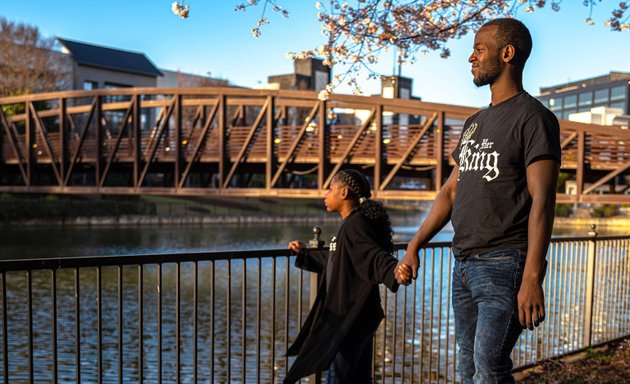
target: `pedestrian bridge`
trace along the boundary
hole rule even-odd
[[[320,197],[340,167],[357,167],[373,178],[374,196],[383,199],[433,200],[454,165],[450,154],[457,144],[465,119],[477,110],[473,108],[408,100],[342,95],[333,95],[326,101],[319,100],[315,92],[214,88],[126,88],[105,90],[58,92],[0,99],[0,192],[25,193],[207,195],[299,197]],[[562,171],[567,173],[570,188],[560,187],[558,201],[568,203],[630,203],[628,179],[630,175],[630,131],[621,128],[584,124],[561,120]]]

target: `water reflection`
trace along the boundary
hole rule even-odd
[[[109,255],[187,252],[284,248],[290,240],[298,238],[306,240],[312,238],[312,225],[243,225],[231,224],[229,225],[183,226],[107,227],[48,227],[4,228],[0,233],[0,253],[3,259]],[[329,240],[337,230],[337,224],[324,224],[322,239]]]
[[[330,222],[323,223],[313,220],[312,222],[295,224],[236,224],[183,226],[179,225],[159,226],[73,227],[5,227],[0,230],[0,258],[5,259],[136,254],[262,249],[284,248],[289,241],[295,239],[307,240],[312,238],[312,225],[322,226],[322,238],[328,242],[336,233],[340,222]],[[406,242],[413,236],[424,216],[420,214],[403,218],[394,218],[394,238],[396,242]],[[585,236],[589,229],[572,227],[554,228],[554,236]],[[449,223],[434,239],[434,241],[448,241],[452,240],[453,230]],[[627,233],[627,231],[602,228],[597,230],[602,235]]]

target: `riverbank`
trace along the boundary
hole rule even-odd
[[[277,224],[334,223],[338,222],[338,217],[328,213],[320,200],[308,199],[289,199],[242,197],[221,197],[113,196],[97,197],[75,196],[22,196],[5,194],[0,197],[0,227],[18,226],[23,227],[65,227],[156,226],[181,226],[231,224]],[[630,233],[630,216],[624,215],[602,218],[582,214],[578,217],[555,217],[554,228],[556,232],[565,232],[573,234],[577,231],[587,235],[591,225],[596,225],[598,233]],[[431,206],[431,202],[387,201],[385,203],[394,224],[416,226],[421,224],[422,218]]]
[[[70,226],[106,227],[111,226],[168,226],[173,225],[177,226],[196,225],[233,224],[274,224],[289,223],[293,224],[306,223],[314,221],[329,222],[338,222],[339,218],[332,215],[325,215],[320,217],[298,216],[294,217],[235,216],[202,216],[198,215],[165,217],[165,216],[121,215],[122,216],[90,217],[80,217],[56,219],[39,219],[25,220],[3,223],[4,226],[12,226],[16,225],[33,227]]]
[[[202,215],[196,214],[167,216],[145,215],[93,216],[83,216],[68,218],[20,220],[2,223],[0,226],[84,226],[96,227],[101,226],[146,226],[187,225],[241,224],[301,224],[315,221],[323,223],[335,223],[339,221],[339,217],[323,212],[306,215],[302,214],[282,216],[236,215]],[[562,230],[567,229],[574,233],[576,229],[583,229],[585,237],[590,230],[590,225],[596,225],[596,231],[630,232],[630,217],[620,216],[608,218],[555,218],[554,228]],[[407,211],[403,216],[399,211],[392,211],[394,224],[421,224],[420,220],[415,220],[421,212],[410,216]]]
[[[615,216],[604,218],[592,217],[587,218],[581,217],[582,218],[567,217],[556,217],[554,223],[554,228],[569,228],[573,229],[578,228],[583,228],[586,234],[590,229],[590,225],[596,225],[596,231],[604,229],[630,233],[630,216]]]
[[[307,223],[311,222],[328,223],[338,222],[338,216],[327,212],[321,200],[305,199],[297,199],[213,197],[183,197],[139,196],[119,198],[115,197],[54,196],[28,197],[4,195],[0,199],[0,226],[18,226],[22,227],[85,226],[91,227],[108,226],[152,226],[181,225],[232,224],[250,223],[263,224]],[[420,215],[428,208],[426,203],[388,202],[387,207],[392,219],[399,224],[418,224]]]

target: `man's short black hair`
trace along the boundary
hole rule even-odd
[[[515,64],[523,67],[531,52],[532,48],[532,40],[531,35],[528,29],[521,21],[511,18],[499,18],[486,23],[481,27],[494,26],[498,27],[495,37],[499,47],[502,48],[508,45],[512,45],[516,49]]]

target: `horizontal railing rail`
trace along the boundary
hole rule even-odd
[[[2,279],[1,382],[242,382],[280,383],[292,361],[284,353],[297,334],[310,306],[312,275],[293,267],[294,258],[288,249],[184,253],[0,261],[0,274]],[[524,331],[513,353],[515,368],[529,366],[542,360],[569,353],[630,334],[630,236],[552,238],[548,256],[548,267],[545,282],[547,320],[533,332]],[[382,302],[386,316],[375,336],[374,361],[374,379],[379,382],[457,383],[455,331],[450,301],[450,288],[452,260],[449,241],[430,244],[420,252],[420,272],[413,284],[393,294],[382,288]],[[401,257],[406,244],[397,244],[396,249]]]

